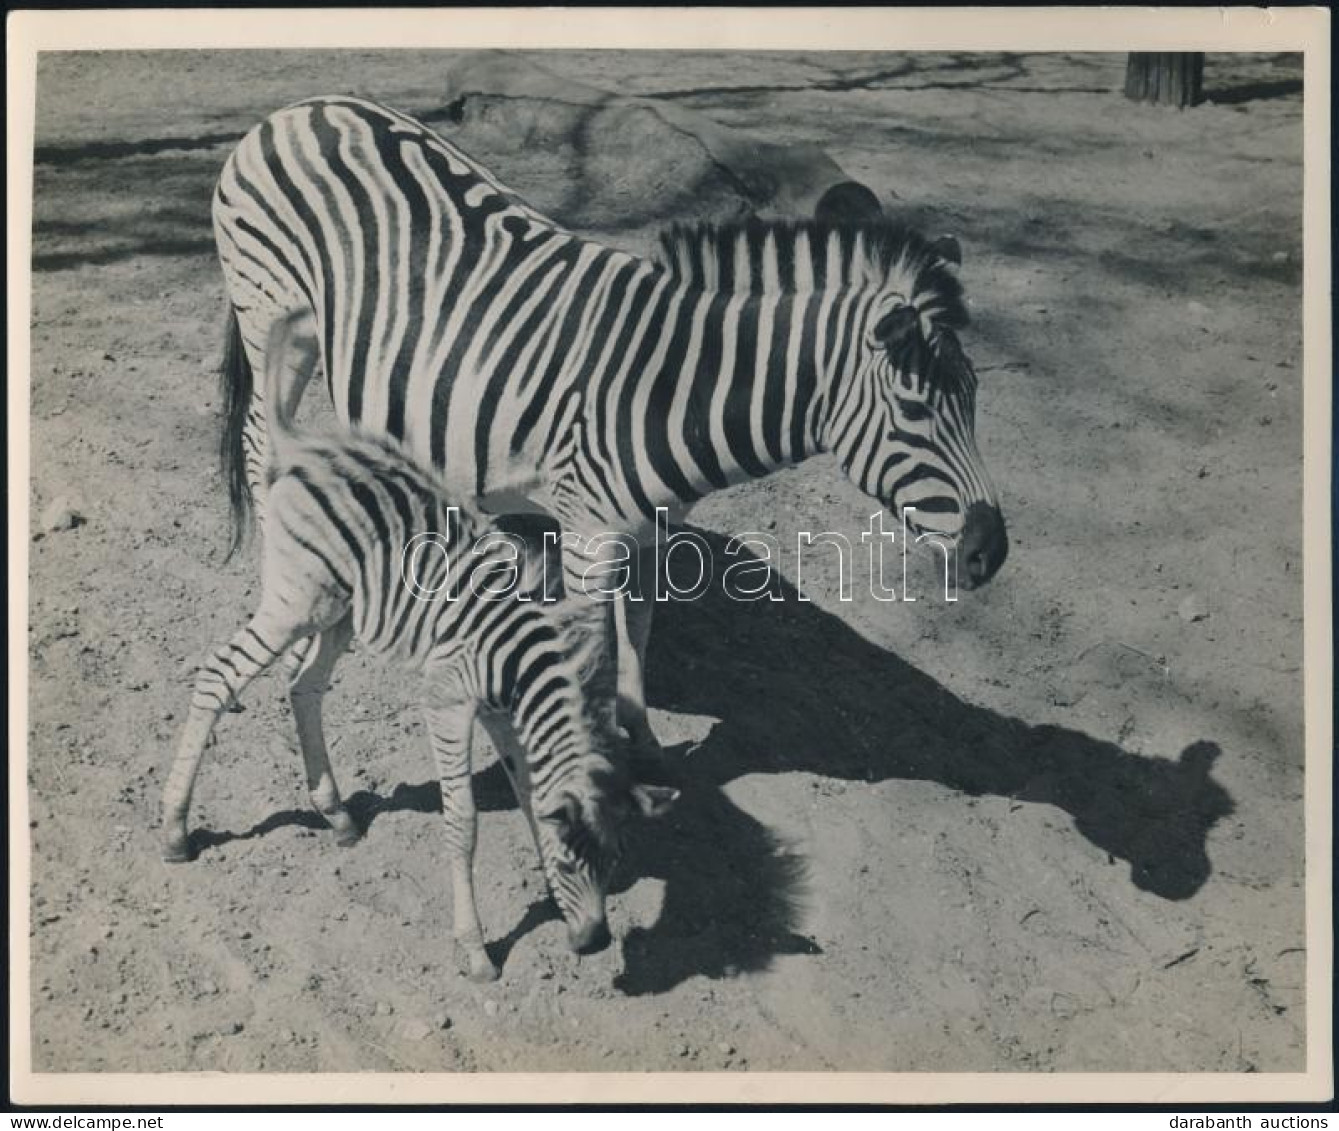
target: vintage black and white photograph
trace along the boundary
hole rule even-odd
[[[1315,98],[1308,55],[1266,37],[1233,50],[897,49],[894,35],[859,47],[713,48],[708,9],[698,47],[450,46],[451,13],[424,13],[420,46],[40,49],[34,67],[27,401],[10,427],[25,441],[27,524],[10,544],[27,584],[26,615],[26,782],[18,776],[26,976],[12,1006],[27,1026],[24,1068],[48,1082],[125,1074],[678,1074],[683,1080],[759,1073],[1303,1075],[1318,1064],[1308,924],[1308,840],[1329,827],[1306,809],[1308,711],[1330,711],[1305,650],[1304,542],[1325,513],[1304,508],[1304,423],[1329,407],[1306,390],[1303,277],[1320,248],[1304,241],[1304,112]]]

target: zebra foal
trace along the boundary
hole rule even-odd
[[[453,934],[474,980],[492,980],[498,973],[485,952],[473,887],[476,816],[471,786],[471,740],[476,716],[489,731],[531,828],[551,892],[565,920],[572,949],[585,954],[608,943],[604,892],[620,850],[623,825],[636,809],[649,817],[664,813],[678,792],[630,780],[617,734],[590,705],[581,683],[582,650],[542,601],[529,600],[515,546],[479,518],[450,504],[433,479],[407,462],[391,441],[355,435],[339,440],[300,436],[292,430],[284,360],[309,314],[278,319],[267,348],[265,424],[269,439],[267,517],[262,559],[262,596],[253,618],[202,667],[162,801],[164,857],[173,863],[190,859],[187,819],[196,772],[219,716],[274,660],[310,637],[315,640],[289,690],[312,802],[345,846],[361,835],[344,806],[330,765],[321,723],[321,702],[335,664],[353,638],[386,663],[426,676],[434,697],[425,714],[441,783],[454,898]],[[416,557],[413,593],[402,575],[405,547],[429,537],[442,552]],[[452,599],[425,600],[421,594],[445,590]]]

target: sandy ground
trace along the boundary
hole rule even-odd
[[[746,606],[717,597],[669,608],[658,620],[650,659],[653,715],[685,794],[673,819],[642,831],[610,906],[616,946],[580,964],[567,953],[521,821],[495,769],[482,774],[481,905],[504,980],[481,988],[455,973],[434,772],[412,704],[357,656],[346,662],[327,706],[337,768],[366,841],[338,851],[307,807],[288,711],[272,678],[226,719],[198,789],[199,861],[169,868],[157,858],[155,803],[198,658],[244,619],[255,597],[254,555],[222,565],[226,506],[214,459],[222,295],[209,229],[208,192],[232,142],[284,102],[342,85],[441,119],[445,57],[424,53],[177,55],[52,56],[40,71],[34,263],[29,657],[33,1067],[52,1071],[668,1069],[1297,1071],[1304,1066],[1301,654],[1301,69],[1292,57],[1210,57],[1207,105],[1184,114],[1126,103],[1120,56],[551,56],[553,70],[627,92],[658,93],[775,142],[811,141],[932,227],[960,235],[975,324],[965,341],[982,375],[979,436],[1011,522],[1012,557],[992,586],[946,606],[927,567],[912,574],[917,603],[876,603],[862,587],[841,602],[833,556],[806,559],[800,601],[793,553],[781,562],[787,600]],[[692,522],[718,544],[739,531],[766,529],[793,551],[798,530],[863,531],[872,506],[824,459],[703,503]],[[538,205],[562,204],[571,161],[524,149],[476,154]],[[86,521],[43,536],[42,509],[69,495]],[[652,225],[593,233],[634,250],[651,246]]]

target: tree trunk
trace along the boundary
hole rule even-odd
[[[1183,108],[1201,102],[1205,53],[1157,53],[1137,52],[1128,55],[1124,94],[1130,99]]]

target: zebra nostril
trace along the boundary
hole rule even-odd
[[[569,931],[569,945],[574,952],[581,955],[590,955],[604,949],[611,941],[611,936],[606,922],[602,920],[596,920],[585,923],[581,928]]]

